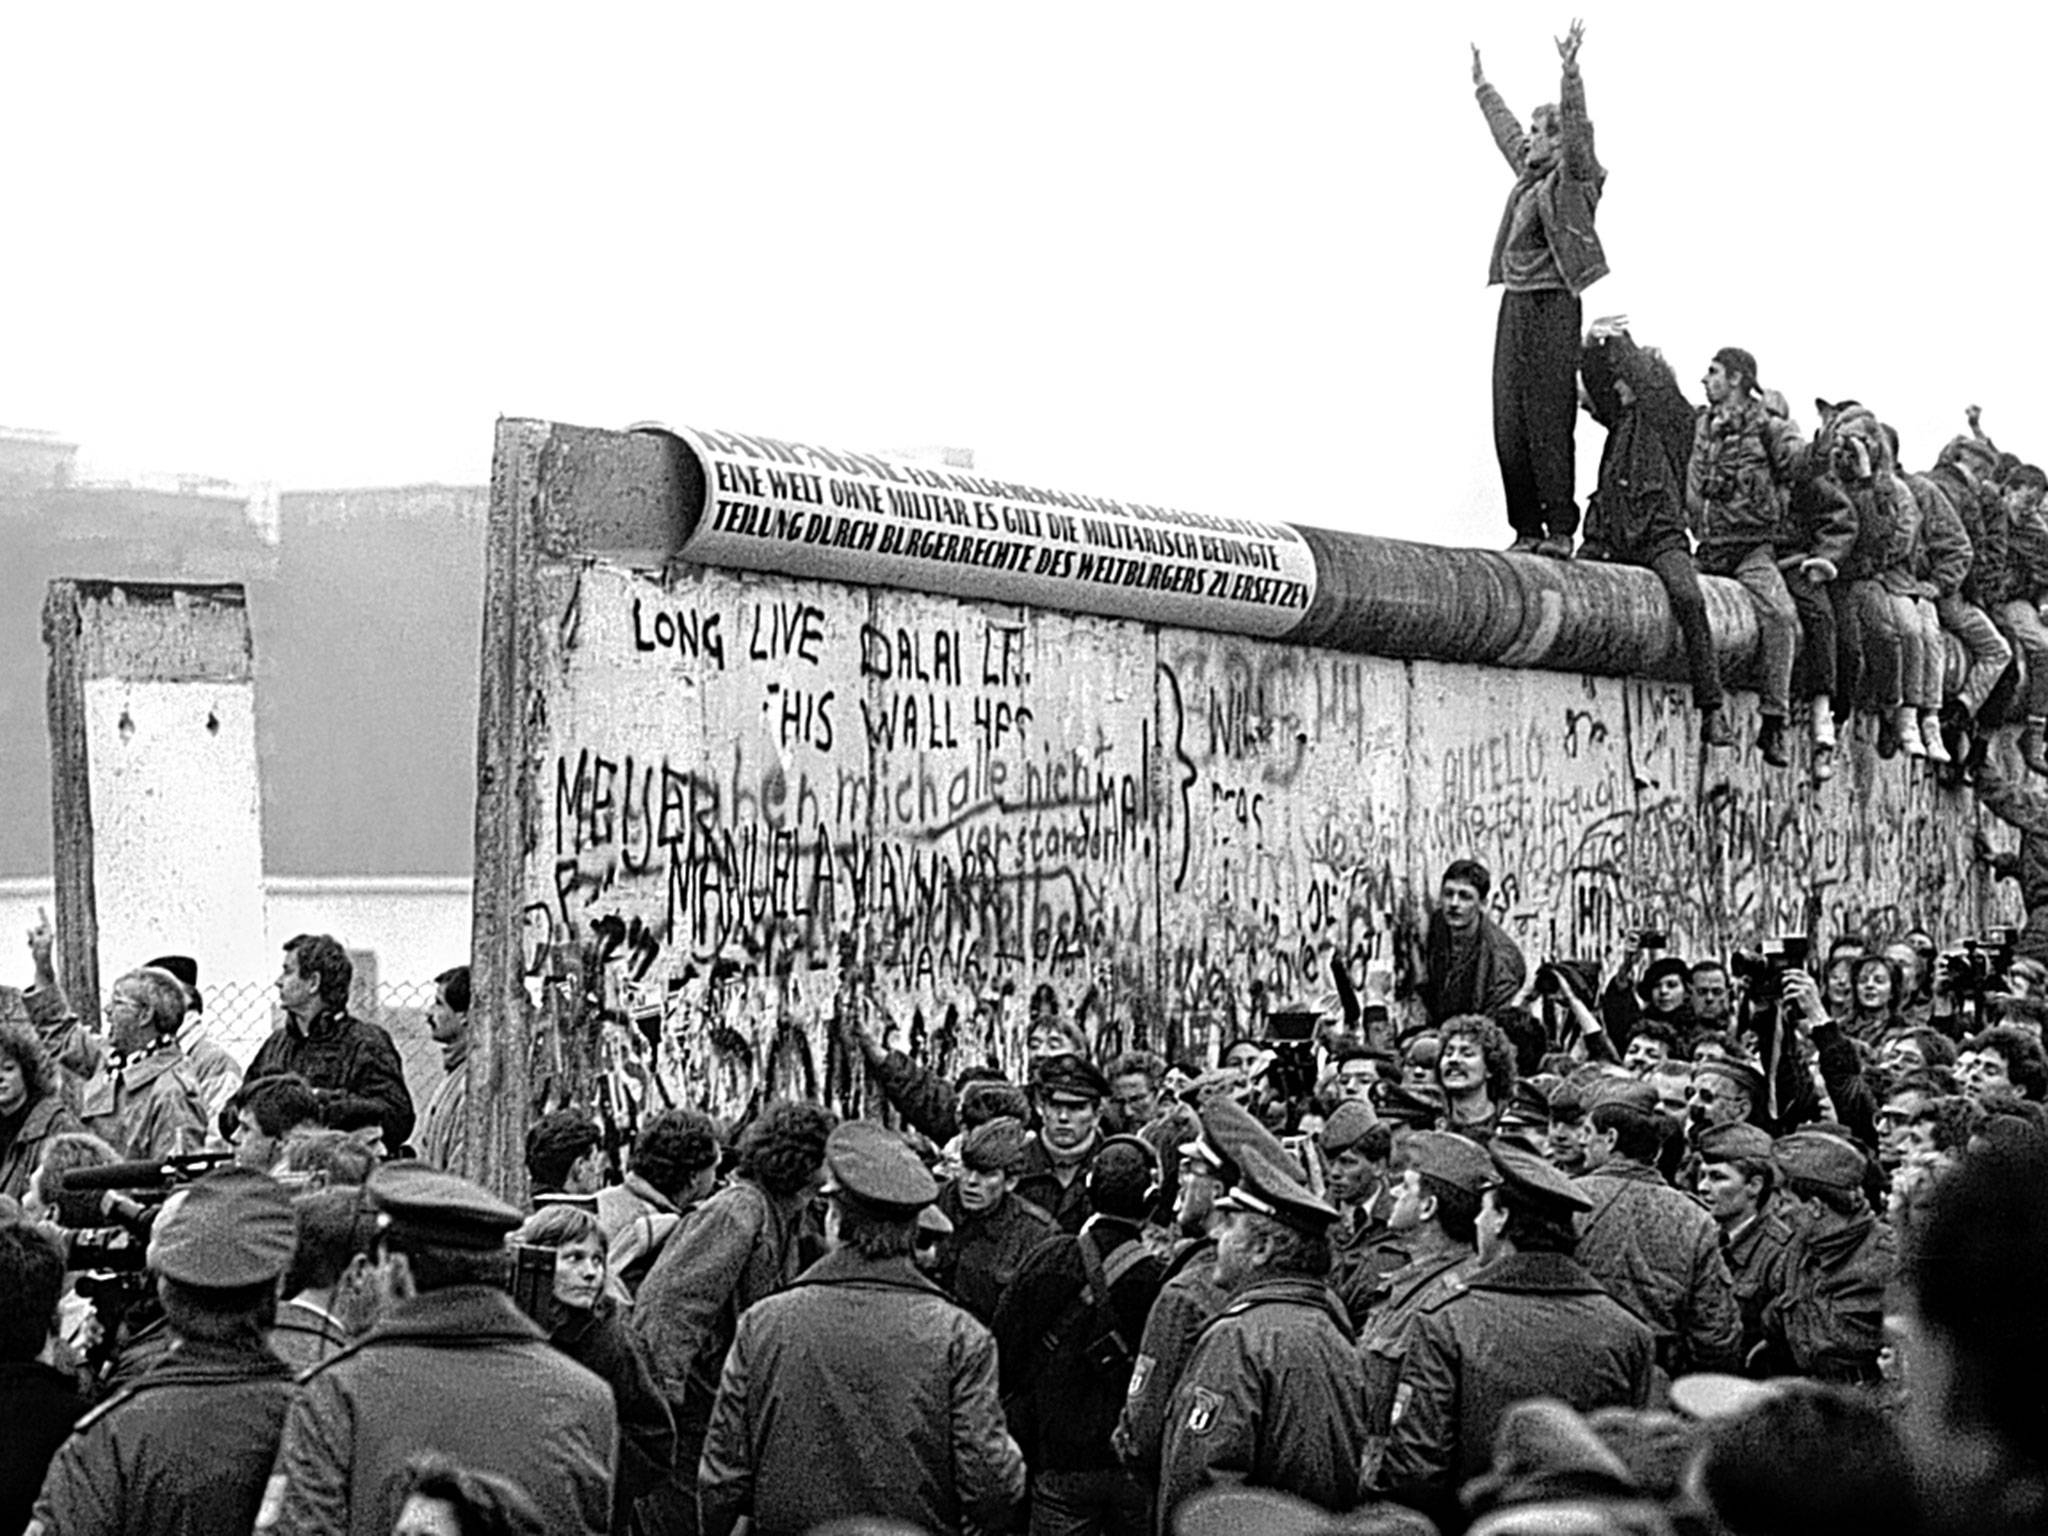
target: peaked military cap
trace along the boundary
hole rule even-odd
[[[366,1194],[382,1218],[385,1230],[401,1237],[441,1247],[482,1252],[496,1251],[523,1219],[519,1211],[465,1178],[409,1160],[385,1163],[373,1171],[365,1186]]]
[[[1433,1126],[1446,1114],[1446,1103],[1439,1089],[1420,1090],[1401,1084],[1389,1084],[1379,1098],[1378,1107],[1381,1118],[1397,1126],[1428,1128]]]
[[[1228,1185],[1241,1179],[1245,1155],[1261,1155],[1283,1166],[1293,1161],[1279,1140],[1246,1109],[1225,1093],[1212,1094],[1198,1110],[1203,1132],[1197,1139],[1180,1150],[1209,1164]]]
[[[1109,1096],[1109,1083],[1099,1068],[1078,1053],[1063,1052],[1038,1059],[1032,1066],[1032,1088],[1039,1097],[1062,1094],[1099,1101]]]
[[[1519,1148],[1503,1145],[1496,1141],[1488,1147],[1497,1182],[1518,1197],[1532,1201],[1557,1213],[1571,1214],[1590,1210],[1593,1202],[1565,1175],[1539,1156]]]
[[[1240,1178],[1215,1202],[1219,1208],[1252,1212],[1272,1218],[1288,1226],[1313,1235],[1325,1233],[1340,1215],[1336,1208],[1313,1193],[1295,1173],[1292,1159],[1276,1141],[1271,1147],[1257,1141],[1247,1141],[1239,1150]]]
[[[824,1155],[830,1190],[891,1215],[908,1216],[937,1197],[937,1184],[930,1172],[903,1138],[872,1121],[853,1120],[840,1123],[828,1137]]]
[[[214,1172],[186,1187],[158,1217],[149,1246],[150,1263],[164,1277],[191,1286],[228,1289],[273,1282],[288,1268],[296,1247],[296,1217],[288,1191],[273,1178],[252,1170],[230,1167]]]

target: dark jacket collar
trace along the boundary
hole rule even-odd
[[[179,1338],[149,1370],[145,1379],[153,1383],[221,1381],[292,1376],[291,1368],[255,1336],[245,1340],[230,1343]]]
[[[946,1293],[921,1273],[907,1256],[877,1260],[868,1258],[848,1246],[829,1251],[802,1273],[793,1284],[800,1285],[871,1285],[926,1292],[943,1297]]]
[[[504,1340],[545,1342],[545,1334],[518,1308],[508,1293],[487,1285],[462,1285],[424,1293],[394,1305],[366,1337],[365,1343],[396,1339],[456,1337],[477,1342]]]
[[[1555,1253],[1534,1252],[1505,1254],[1472,1273],[1467,1288],[1506,1292],[1568,1294],[1586,1293],[1607,1294],[1604,1287],[1582,1266],[1569,1256]]]
[[[1347,1339],[1355,1341],[1355,1333],[1339,1300],[1325,1281],[1294,1276],[1263,1279],[1248,1285],[1230,1297],[1221,1315],[1234,1316],[1264,1304],[1291,1304],[1313,1307],[1327,1315]]]
[[[343,1032],[346,1027],[353,1022],[345,1009],[336,1010],[323,1008],[309,1024],[302,1026],[295,1015],[287,1015],[287,1026],[290,1032],[304,1039],[320,1042],[331,1040]]]
[[[1654,1166],[1616,1154],[1600,1167],[1583,1175],[1582,1180],[1606,1179],[1629,1182],[1665,1185],[1666,1181]]]

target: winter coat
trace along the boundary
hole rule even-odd
[[[1904,476],[1920,510],[1920,522],[1911,569],[1916,589],[1906,595],[1940,598],[1956,595],[1969,574],[1973,557],[1970,542],[1959,514],[1942,489],[1926,476],[1909,474]]]
[[[1865,480],[1841,482],[1857,518],[1857,536],[1839,573],[1844,581],[1873,580],[1890,570],[1904,571],[1910,564],[1920,521],[1917,505],[1908,487],[1890,471],[1880,471]]]
[[[813,1264],[791,1288],[754,1306],[742,1318],[725,1365],[704,1448],[698,1482],[704,1536],[729,1536],[741,1516],[751,1516],[754,1536],[796,1536],[828,1521],[854,1513],[899,1522],[942,1536],[967,1528],[1004,1530],[1025,1494],[1025,1463],[1004,1425],[998,1396],[996,1347],[990,1333],[902,1259],[871,1260],[843,1248]]]
[[[619,1454],[618,1417],[610,1385],[554,1348],[504,1291],[485,1286],[455,1286],[422,1294],[394,1305],[367,1336],[303,1377],[287,1412],[267,1514],[275,1518],[259,1528],[302,1536],[387,1536],[400,1509],[398,1475],[408,1459],[424,1448],[436,1449],[463,1466],[512,1479],[539,1505],[551,1536],[601,1536],[610,1528],[613,1477]]]
[[[61,1134],[84,1131],[84,1125],[65,1105],[60,1094],[54,1091],[36,1100],[27,1107],[22,1123],[12,1142],[0,1151],[0,1196],[22,1197],[50,1139]]]
[[[1453,1016],[1472,1013],[1489,1014],[1510,1002],[1520,991],[1526,978],[1526,963],[1517,944],[1484,913],[1479,913],[1469,942],[1477,947],[1472,955],[1469,980],[1460,974],[1460,941],[1435,911],[1431,913],[1425,940],[1424,974],[1419,990],[1430,1024],[1436,1025]]]
[[[992,1327],[1003,1293],[1015,1278],[1032,1251],[1060,1231],[1043,1209],[1012,1192],[1004,1194],[992,1210],[969,1213],[960,1201],[956,1184],[942,1188],[938,1206],[953,1224],[953,1232],[941,1240],[935,1280],[979,1320]]]
[[[1003,1396],[1013,1436],[1026,1448],[1032,1471],[1100,1471],[1119,1465],[1110,1440],[1126,1397],[1140,1339],[1164,1278],[1164,1261],[1148,1251],[1109,1283],[1108,1307],[1075,1304],[1083,1297],[1086,1276],[1080,1244],[1090,1244],[1106,1268],[1130,1245],[1142,1245],[1142,1231],[1133,1223],[1097,1215],[1079,1236],[1056,1235],[1036,1248],[1004,1295],[994,1323]]]
[[[653,1380],[642,1346],[626,1324],[613,1297],[601,1295],[595,1308],[571,1310],[559,1307],[549,1340],[569,1358],[604,1379],[612,1388],[620,1430],[620,1456],[614,1494],[613,1530],[626,1531],[634,1502],[667,1480],[675,1467],[676,1441],[673,1418]]]
[[[1743,1359],[1765,1339],[1765,1315],[1784,1287],[1786,1253],[1793,1235],[1789,1226],[1767,1206],[1736,1237],[1723,1239],[1722,1250],[1732,1276],[1743,1328]]]
[[[1797,476],[1789,487],[1774,546],[1782,562],[1794,563],[1809,558],[1827,559],[1841,572],[1858,543],[1859,525],[1856,505],[1831,474],[1806,474]]]
[[[744,1177],[701,1204],[668,1239],[635,1298],[633,1322],[647,1348],[654,1377],[672,1409],[685,1447],[695,1443],[709,1415],[724,1361],[742,1313],[757,1302],[788,1287],[799,1272],[798,1240],[802,1209],[801,1197],[777,1198]]]
[[[1867,1213],[1842,1227],[1817,1233],[1809,1226],[1797,1232],[1786,1254],[1784,1289],[1765,1315],[1769,1342],[1782,1349],[1795,1373],[1838,1384],[1870,1384],[1880,1380],[1877,1359],[1884,1340],[1885,1293],[1893,1277],[1895,1257],[1893,1235],[1889,1226]]]
[[[1365,1488],[1376,1485],[1393,1425],[1404,1404],[1403,1376],[1407,1352],[1417,1319],[1439,1300],[1463,1287],[1479,1265],[1472,1247],[1446,1242],[1386,1277],[1359,1327],[1359,1350],[1365,1367],[1369,1439],[1362,1480]]]
[[[1618,1157],[1576,1181],[1581,1192],[1594,1202],[1592,1210],[1581,1218],[1575,1259],[1654,1332],[1660,1359],[1674,1375],[1687,1370],[1731,1370],[1739,1363],[1740,1313],[1715,1223],[1697,1203],[1666,1183],[1652,1166]]]
[[[1186,1497],[1216,1485],[1279,1488],[1333,1513],[1349,1511],[1360,1499],[1359,1471],[1367,1440],[1364,1368],[1336,1297],[1318,1280],[1271,1277],[1240,1290],[1200,1338],[1178,1385],[1168,1414],[1159,1493],[1160,1525],[1171,1530],[1173,1512]]]
[[[183,1340],[148,1374],[79,1420],[74,1434],[58,1451],[37,1501],[33,1529],[61,1536],[89,1532],[112,1536],[206,1536],[252,1529],[262,1505],[293,1387],[286,1364],[254,1340],[239,1345]]]
[[[1700,569],[1730,575],[1750,549],[1770,543],[1777,535],[1781,519],[1782,489],[1805,467],[1807,449],[1792,423],[1769,413],[1758,399],[1749,398],[1699,410],[1686,476],[1686,505],[1699,539]]]
[[[1222,1312],[1230,1297],[1214,1279],[1215,1239],[1201,1238],[1179,1252],[1169,1264],[1167,1276],[1146,1322],[1126,1398],[1113,1441],[1121,1459],[1145,1482],[1156,1481],[1173,1399],[1186,1365],[1206,1327]]]
[[[343,1130],[375,1123],[381,1126],[387,1153],[396,1153],[412,1133],[416,1117],[400,1059],[387,1030],[344,1013],[324,1012],[306,1027],[294,1017],[268,1037],[249,1064],[246,1081],[286,1072],[302,1075],[319,1094],[324,1124]]]
[[[1585,557],[1643,565],[1668,548],[1690,550],[1683,497],[1696,415],[1667,367],[1624,334],[1594,338],[1582,351],[1581,370],[1595,419],[1606,431],[1596,491],[1588,501],[1583,532]],[[1624,407],[1615,383],[1626,383],[1636,399]]]
[[[1604,1406],[1645,1407],[1651,1398],[1655,1349],[1650,1328],[1613,1298],[1585,1268],[1561,1253],[1515,1253],[1501,1256],[1421,1311],[1405,1362],[1406,1407],[1394,1426],[1379,1485],[1385,1490],[1433,1496],[1455,1489],[1489,1468],[1498,1424],[1510,1405],[1536,1395],[1556,1398],[1582,1413]]]
[[[1504,282],[1503,257],[1521,194],[1533,185],[1539,216],[1554,257],[1569,291],[1578,295],[1609,271],[1594,223],[1606,173],[1595,155],[1593,127],[1588,118],[1582,77],[1575,65],[1563,70],[1558,105],[1562,145],[1556,163],[1539,175],[1531,175],[1524,166],[1522,124],[1490,83],[1477,87],[1477,100],[1498,148],[1518,179],[1508,198],[1487,269],[1489,286]]]
[[[2005,601],[2010,587],[2008,518],[1997,490],[1980,482],[1970,471],[1957,463],[1938,463],[1926,476],[1943,494],[1958,517],[1972,553],[1971,566],[1959,589],[1961,597],[1988,610]]]

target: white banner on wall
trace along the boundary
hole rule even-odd
[[[738,433],[672,428],[703,462],[704,507],[680,554],[692,562],[860,584],[883,585],[1271,637],[1288,634],[1308,611],[1317,587],[1313,554],[1296,530],[1285,524],[1202,514],[999,480],[974,472],[825,449]]]

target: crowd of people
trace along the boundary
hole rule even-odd
[[[1035,1012],[1022,1071],[982,1063],[945,1078],[842,1016],[872,1086],[869,1119],[776,1099],[731,1126],[688,1107],[654,1114],[622,1148],[586,1106],[554,1107],[531,1122],[523,1209],[463,1177],[469,974],[444,973],[430,1024],[452,1070],[418,1121],[384,1030],[349,1015],[346,951],[321,934],[292,940],[278,987],[285,1021],[243,1069],[204,1037],[194,965],[172,955],[118,979],[100,1032],[71,1016],[50,965],[47,928],[30,935],[35,980],[0,1024],[0,1416],[9,1428],[0,1531],[210,1531],[799,1533],[819,1529],[1132,1533],[1349,1530],[1715,1532],[2026,1530],[2048,1527],[2048,1478],[2035,1429],[2048,1326],[2034,1314],[2048,1271],[2048,966],[1999,941],[1940,950],[1927,932],[1684,960],[1639,932],[1603,967],[1526,958],[1487,914],[1489,871],[1463,859],[1446,869],[1414,984],[1397,1009],[1278,1015],[1203,1063],[1132,1050],[1102,1061],[1055,1005]]]
[[[2016,727],[2026,768],[2048,775],[2048,473],[1991,441],[1974,406],[1925,471],[1908,471],[1898,433],[1864,402],[1815,400],[1819,427],[1810,439],[1798,429],[1784,394],[1764,387],[1756,354],[1741,345],[1720,348],[1703,369],[1704,407],[1689,402],[1665,358],[1632,339],[1625,316],[1596,319],[1581,338],[1583,292],[1609,272],[1595,217],[1605,188],[1578,62],[1585,31],[1577,22],[1557,45],[1563,69],[1558,100],[1533,112],[1526,133],[1473,56],[1473,84],[1490,132],[1516,178],[1494,242],[1488,281],[1503,286],[1493,372],[1495,439],[1515,552],[1646,567],[1661,580],[1685,642],[1703,739],[1709,749],[1734,746],[1699,574],[1733,577],[1749,592],[1758,620],[1759,755],[1775,768],[1790,765],[1789,728],[1796,703],[1810,713],[1812,775],[1832,778],[1839,726],[1859,711],[1874,719],[1878,754],[1923,758],[1959,783],[1981,759],[1983,737],[2004,723]],[[1597,483],[1581,521],[1575,483],[1575,419],[1581,408],[1606,430]],[[1948,636],[1958,641],[1964,664],[1950,668]]]

